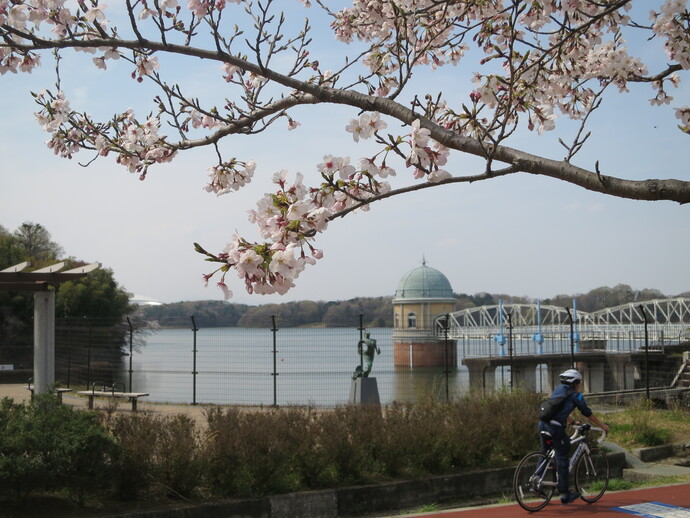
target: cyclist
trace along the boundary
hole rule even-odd
[[[561,494],[561,504],[568,504],[579,498],[580,494],[569,490],[569,461],[570,439],[566,431],[566,424],[571,424],[576,421],[569,415],[576,408],[596,426],[608,432],[608,426],[600,421],[586,403],[583,395],[579,392],[582,376],[576,369],[568,369],[559,375],[561,384],[555,388],[551,394],[549,399],[565,397],[564,401],[552,419],[547,422],[539,420],[538,427],[540,432],[545,431],[551,434],[558,472],[558,490]],[[545,437],[540,433],[542,450],[546,451]]]

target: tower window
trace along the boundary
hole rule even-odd
[[[408,328],[416,328],[417,326],[417,317],[415,313],[411,312],[410,312],[407,317],[408,324]]]

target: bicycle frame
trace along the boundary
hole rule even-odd
[[[539,510],[549,502],[553,494],[554,489],[558,486],[557,462],[555,456],[555,450],[552,446],[548,451],[529,453],[519,464],[514,477],[514,490],[519,504],[528,511]],[[569,472],[577,475],[578,466],[584,461],[585,471],[588,475],[597,476],[598,466],[591,457],[593,450],[587,440],[585,433],[589,430],[601,432],[599,442],[605,439],[606,433],[603,429],[594,427],[589,424],[578,425],[570,438],[570,443],[576,447],[569,459]],[[524,472],[525,478],[520,478],[520,473],[523,468],[523,463],[528,461],[529,457],[535,459],[537,454],[541,455],[530,475]],[[528,493],[532,495],[537,495],[537,499],[527,504],[525,498]],[[583,496],[584,500],[590,503],[599,499],[601,494],[590,500]]]
[[[603,432],[601,428],[594,428],[589,425],[579,425],[576,429],[570,439],[571,446],[577,444],[577,448],[569,458],[569,472],[573,471],[574,467],[579,459],[584,453],[589,454],[591,450],[583,432],[590,429]],[[553,482],[543,481],[548,464],[556,464],[554,447],[547,452],[544,462],[538,467],[536,475],[541,471],[540,477],[534,481],[539,485],[550,486],[556,486],[558,482]],[[604,432],[600,441],[607,435]]]
[[[569,460],[569,472],[572,473],[575,466],[580,457],[584,454],[589,454],[591,450],[587,441],[586,440],[586,436],[582,435],[578,435],[579,427],[578,428],[571,438],[571,447],[573,444],[577,444],[577,448],[571,456]]]

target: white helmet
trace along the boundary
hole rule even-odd
[[[575,369],[569,369],[560,374],[560,380],[562,383],[573,384],[580,383],[582,380],[582,375]]]

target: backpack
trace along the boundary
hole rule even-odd
[[[537,412],[537,416],[541,421],[548,422],[552,420],[562,407],[565,401],[570,395],[566,395],[547,399],[539,403],[539,406]]]

